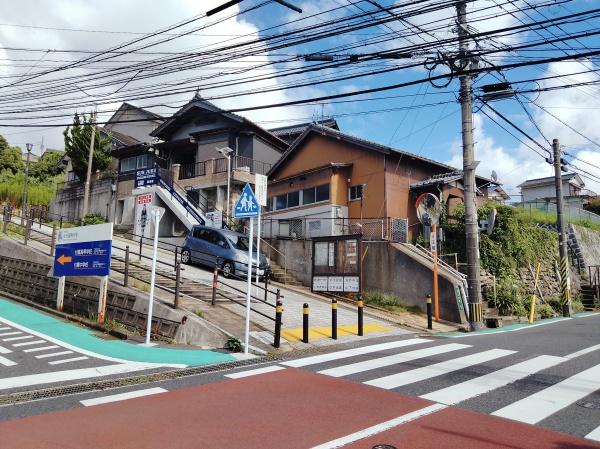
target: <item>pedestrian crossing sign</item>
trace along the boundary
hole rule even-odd
[[[258,202],[255,196],[249,183],[247,183],[243,189],[234,209],[234,218],[240,218],[257,217],[259,214],[259,207]]]

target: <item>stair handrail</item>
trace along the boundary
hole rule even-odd
[[[170,172],[164,169],[160,169],[158,177],[159,185],[165,188],[170,193],[172,198],[176,199],[185,210],[190,214],[201,224],[205,224],[205,220],[201,214],[205,212],[198,212],[198,210],[202,211],[202,209],[187,197],[187,193],[185,197],[177,190],[177,186],[185,192],[185,190],[174,181]]]
[[[284,274],[287,275],[287,259],[284,253],[280,251],[260,236],[260,240],[271,249],[273,250],[281,256],[283,257],[284,267]]]
[[[442,266],[455,275],[459,276],[461,278],[466,278],[466,276],[462,273],[457,270],[453,267],[442,260],[438,258],[438,264]],[[433,261],[433,257],[430,252],[430,251],[425,248],[421,245],[417,243],[414,246],[420,250],[430,261]]]

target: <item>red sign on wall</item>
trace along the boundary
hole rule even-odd
[[[137,204],[141,205],[144,204],[150,204],[152,203],[152,199],[153,197],[151,193],[147,194],[145,194],[137,196]]]

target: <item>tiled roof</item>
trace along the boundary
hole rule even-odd
[[[415,188],[428,186],[432,185],[445,184],[459,180],[462,180],[463,176],[463,172],[460,170],[453,170],[455,171],[434,175],[429,177],[410,185],[411,188]]]
[[[293,134],[299,134],[303,132],[306,128],[312,124],[316,124],[319,125],[334,129],[339,129],[336,120],[332,118],[328,119],[320,120],[319,121],[309,122],[292,125],[270,129],[269,131],[275,135],[278,136]]]
[[[526,181],[517,186],[521,188],[525,187],[526,188],[543,185],[550,184],[554,184],[555,180],[554,175],[549,177],[539,178],[526,180]],[[563,181],[569,181],[575,178],[579,178],[580,183],[583,185],[583,182],[577,173],[568,173],[561,176]]]

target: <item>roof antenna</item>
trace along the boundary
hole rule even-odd
[[[194,95],[193,100],[202,100],[202,97],[200,93],[200,87],[197,87],[197,88]]]

